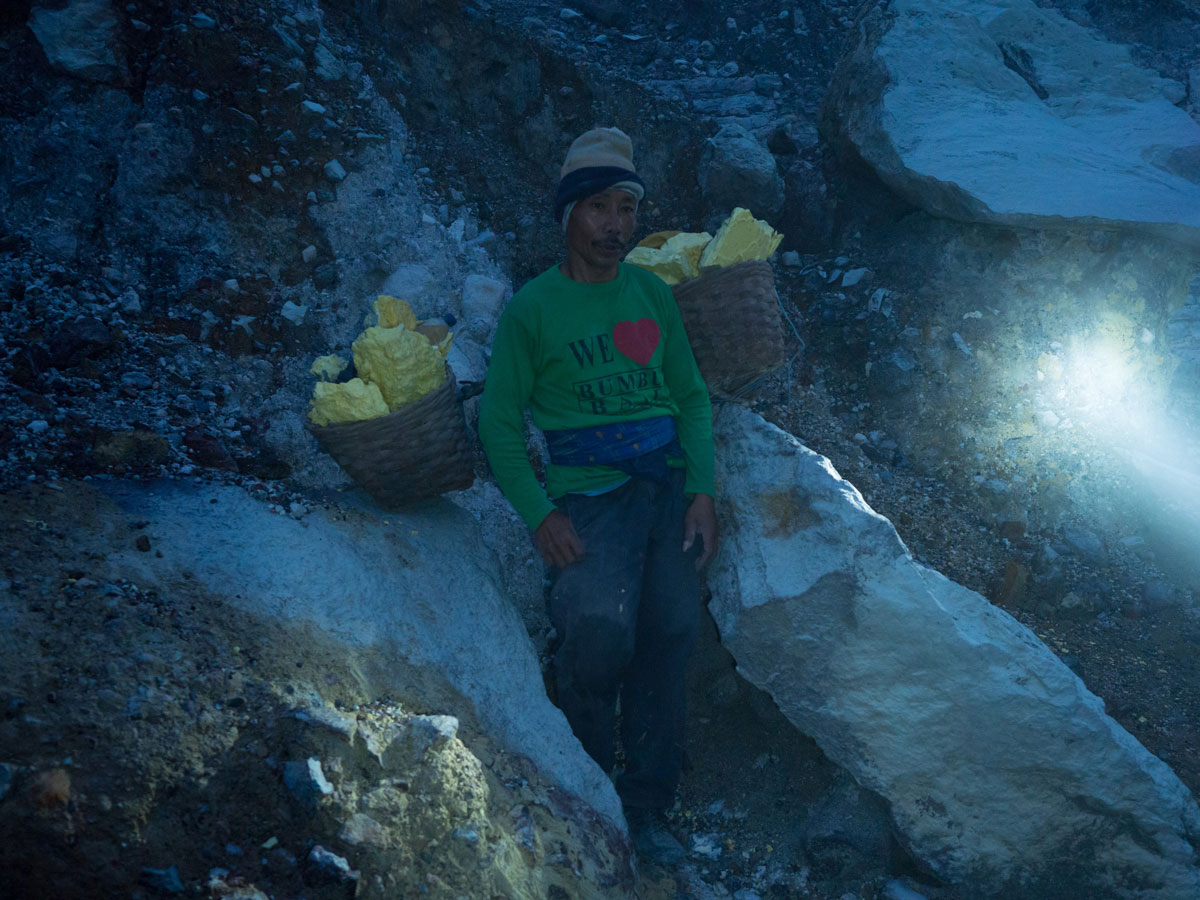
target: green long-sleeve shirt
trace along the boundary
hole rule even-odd
[[[572,492],[588,492],[614,485],[627,476],[611,467],[548,466],[545,490],[541,487],[526,455],[522,412],[529,407],[535,425],[542,430],[570,429],[673,415],[685,459],[687,492],[713,494],[712,412],[707,390],[697,368],[671,291],[655,274],[621,263],[617,279],[601,283],[580,283],[567,278],[555,265],[525,285],[508,304],[498,325],[481,405],[478,431],[500,488],[532,530],[555,508],[551,500]]]

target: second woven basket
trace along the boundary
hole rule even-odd
[[[785,358],[784,334],[772,268],[767,261],[753,260],[719,268],[707,268],[700,275],[672,287],[699,370],[711,392],[728,397],[738,396],[764,376],[783,365]]]

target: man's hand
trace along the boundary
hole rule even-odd
[[[558,568],[563,568],[581,560],[584,555],[584,546],[568,516],[559,510],[554,510],[548,514],[534,532],[535,545],[546,564]]]
[[[702,539],[702,553],[695,563],[698,571],[712,558],[716,550],[718,535],[718,527],[713,498],[707,494],[696,494],[684,516],[684,541],[682,549],[686,552],[691,549],[697,537]]]

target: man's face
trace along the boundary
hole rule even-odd
[[[616,270],[636,227],[637,200],[629,193],[619,189],[609,189],[577,201],[568,221],[566,237],[569,260],[582,266],[587,274],[615,277]]]

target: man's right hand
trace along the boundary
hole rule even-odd
[[[548,514],[534,532],[535,545],[546,564],[558,568],[563,568],[581,560],[584,555],[584,546],[568,516],[559,510],[554,510]]]

